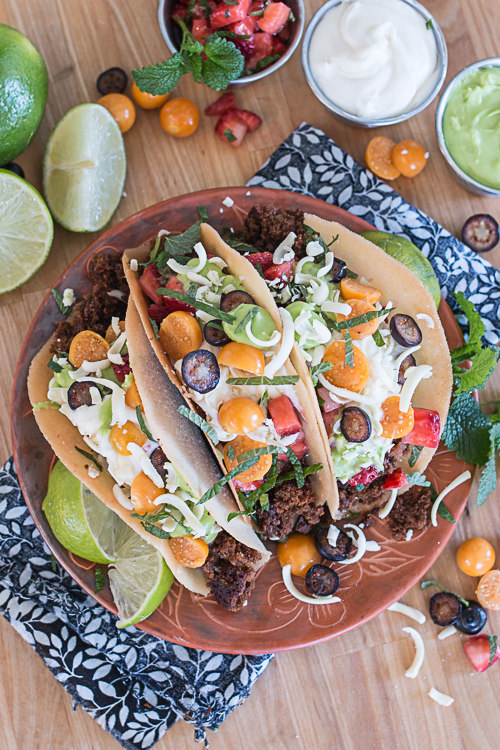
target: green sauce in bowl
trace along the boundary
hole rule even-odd
[[[500,189],[500,67],[485,67],[472,72],[457,83],[450,97],[443,116],[443,136],[450,155],[460,169],[473,179],[485,186]]]

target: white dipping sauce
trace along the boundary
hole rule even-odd
[[[319,23],[311,39],[309,58],[312,74],[318,86],[330,101],[346,111],[366,119],[381,119],[402,114],[425,99],[433,87],[438,76],[438,57],[435,39],[432,29],[427,29],[425,20],[419,12],[401,0],[345,0],[328,12]]]

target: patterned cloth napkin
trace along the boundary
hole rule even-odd
[[[0,611],[27,642],[31,644],[57,678],[78,703],[127,750],[149,749],[180,716],[195,726],[195,739],[206,741],[205,729],[216,730],[229,713],[248,696],[250,688],[274,656],[232,656],[185,648],[158,639],[135,628],[118,631],[115,626],[116,618],[93,600],[58,566],[39,534],[24,503],[12,459],[0,470]],[[456,310],[452,292],[463,291],[478,307],[485,322],[488,340],[495,344],[499,337],[500,272],[457,240],[426,215],[403,200],[391,187],[374,177],[320,131],[304,122],[277,150],[248,184],[285,189],[311,195],[342,207],[374,224],[379,229],[408,236],[432,262],[444,295]]]

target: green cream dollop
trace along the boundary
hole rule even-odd
[[[222,326],[227,336],[233,341],[249,345],[258,348],[263,348],[250,339],[247,334],[245,328],[237,331],[239,325],[253,308],[257,308],[257,312],[251,320],[251,331],[256,338],[265,342],[269,341],[276,329],[274,321],[269,312],[260,306],[251,304],[242,304],[230,312],[234,317],[233,323],[228,323],[223,320]]]
[[[485,67],[472,72],[456,84],[445,110],[443,120],[443,133],[445,142],[451,156],[456,163],[467,175],[483,185],[500,189],[500,67]]]

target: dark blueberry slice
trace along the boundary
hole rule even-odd
[[[335,258],[330,274],[331,281],[335,283],[339,283],[346,276],[347,272],[347,266],[345,262],[338,258]]]
[[[474,635],[480,632],[486,624],[487,620],[487,614],[484,608],[476,601],[469,601],[469,606],[463,609],[459,618],[454,624],[458,630],[468,635]]]
[[[339,587],[339,575],[332,569],[320,564],[314,564],[308,571],[305,578],[305,582],[307,587],[315,596],[322,597],[333,595]]]
[[[371,432],[371,422],[370,418],[363,410],[358,407],[352,406],[343,409],[340,425],[341,432],[349,442],[360,443],[369,439]]]
[[[68,403],[71,409],[75,410],[84,405],[88,406],[92,406],[92,399],[90,391],[90,387],[97,387],[95,383],[91,381],[83,381],[79,382],[74,382],[69,388],[67,393]]]
[[[222,328],[222,320],[214,320],[208,322],[205,326],[203,331],[205,340],[211,345],[216,346],[222,346],[230,343],[231,339],[227,335]],[[217,324],[220,328],[217,327],[213,324]]]
[[[164,467],[164,465],[168,460],[166,456],[161,447],[157,447],[149,456],[150,460],[157,471],[162,477],[167,476],[168,472]]]
[[[497,222],[491,215],[485,214],[478,214],[469,218],[465,223],[462,230],[462,241],[473,250],[479,253],[488,251],[494,248],[499,242],[499,226]]]
[[[240,290],[235,290],[221,295],[220,309],[224,312],[230,313],[234,309],[243,304],[255,305],[255,300],[251,295],[244,291]]]
[[[206,393],[211,391],[217,387],[220,379],[220,371],[217,359],[213,353],[206,350],[200,349],[189,353],[183,358],[181,371],[184,383],[197,392],[202,393]]]
[[[395,314],[390,321],[390,331],[392,336],[397,343],[404,347],[409,347],[419,345],[422,340],[422,332],[415,320],[411,316],[403,314]]]
[[[326,559],[332,561],[341,561],[347,558],[351,552],[353,544],[351,538],[341,530],[337,538],[336,545],[332,546],[328,540],[327,536],[329,527],[319,528],[315,535],[315,545],[319,554]]]
[[[455,624],[459,617],[462,611],[462,605],[460,601],[454,594],[446,592],[440,592],[433,595],[430,600],[429,606],[429,610],[432,621],[438,625],[444,627]]]
[[[127,86],[128,80],[127,74],[120,67],[113,67],[100,74],[96,84],[98,92],[103,96],[112,93],[123,93]]]
[[[416,361],[413,355],[409,354],[402,362],[399,368],[398,377],[398,384],[403,385],[405,381],[405,375],[406,371],[411,367],[416,367]]]
[[[11,162],[1,167],[3,169],[10,171],[25,180],[25,176],[24,171],[21,166],[16,163],[12,162]]]

